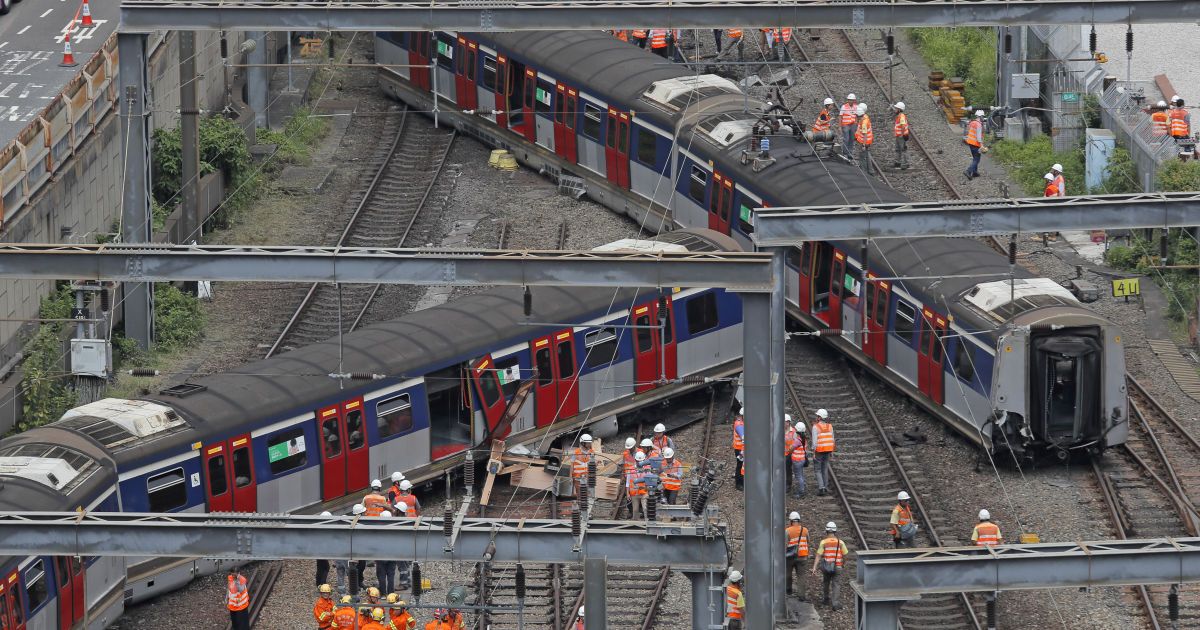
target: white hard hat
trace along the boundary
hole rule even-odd
[[[831,98],[829,98],[828,97],[824,99],[823,104],[824,105],[833,105],[835,101]]]
[[[404,479],[404,474],[401,472],[394,472],[391,476],[391,481],[394,483],[398,483]]]
[[[785,413],[784,418],[784,420],[785,424],[789,424],[789,426],[792,422],[792,418],[789,414]]]
[[[744,406],[742,407],[740,407],[737,415],[742,416],[746,415],[745,414],[745,410]]]
[[[409,490],[412,486],[411,482],[406,479],[400,482],[400,488],[403,492]]]
[[[854,101],[858,99],[854,93],[849,93],[847,96],[847,101]]]
[[[894,105],[895,109],[899,110],[900,111],[904,111],[906,106],[905,106],[904,102],[900,101],[901,102],[898,102]]]
[[[805,423],[801,421],[802,422],[797,422],[795,426],[796,431],[801,433],[805,432],[806,428],[806,427]]]
[[[1181,100],[1181,98],[1178,94],[1174,94],[1170,99],[1172,103],[1174,103],[1180,100]]]
[[[360,504],[355,504],[352,508],[352,514],[357,515],[365,513],[366,509],[364,505]]]
[[[979,520],[990,520],[991,516],[990,517],[990,512],[986,509],[981,509],[979,513]]]
[[[645,447],[652,447],[653,445],[652,441],[648,438],[645,438],[641,441],[640,446]]]
[[[644,453],[640,451],[634,454],[636,455],[634,457],[637,462],[645,461],[646,457]]]
[[[591,435],[586,433],[581,435],[580,440],[580,441],[585,443],[589,443],[593,441],[593,439]]]
[[[826,420],[829,416],[828,411],[823,408],[821,408],[817,410],[816,415],[821,418]]]
[[[1156,107],[1163,108],[1167,107],[1167,103],[1161,100],[1156,103]]]
[[[975,116],[978,117],[984,117],[985,115],[984,111],[982,110],[976,110],[975,112]]]
[[[655,433],[661,433],[665,432],[665,425],[661,423],[659,423],[654,426],[653,431]]]
[[[377,479],[373,479],[370,484],[371,488],[376,489],[380,489],[382,486],[381,480]]]
[[[397,510],[403,513],[407,512],[408,508],[408,504],[403,501],[398,501],[394,506]]]
[[[1051,170],[1054,171],[1062,172],[1063,168],[1063,167],[1060,163],[1056,163],[1051,166]]]
[[[1046,173],[1043,177],[1047,180],[1049,181],[1053,181],[1055,179],[1054,175],[1050,173]]]
[[[578,611],[578,616],[580,617],[584,617],[585,615],[585,606],[581,605]]]
[[[789,520],[792,521],[796,521],[800,520],[800,516],[798,512],[794,511],[789,514]]]
[[[673,458],[674,454],[674,450],[669,447],[665,447],[662,453],[663,457],[667,459]]]
[[[391,513],[390,513],[386,511],[380,513],[380,518],[391,518]]]
[[[867,107],[866,103],[859,103],[856,110],[858,115],[865,115],[867,111]]]
[[[637,443],[634,438],[630,437],[625,442],[625,448],[630,449],[636,447]]]
[[[742,577],[742,573],[736,569],[730,571],[728,576],[729,582],[737,582],[741,581]]]
[[[907,500],[911,499],[910,498],[909,494],[905,491],[900,491],[898,494],[898,500],[902,501]]]
[[[835,522],[831,521],[826,523],[826,530],[829,531],[837,531],[837,527]]]
[[[327,511],[323,511],[320,515],[322,517],[331,517],[333,516],[331,512]]]

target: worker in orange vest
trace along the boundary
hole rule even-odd
[[[855,133],[855,140],[861,150],[860,159],[861,166],[865,173],[870,174],[871,168],[870,148],[873,143],[874,136],[871,121],[867,113],[867,105],[864,103],[858,103],[856,112],[858,116],[857,127]]]
[[[651,29],[649,32],[649,46],[652,52],[666,59],[668,52],[668,34],[666,29]]]
[[[1051,166],[1050,174],[1054,177],[1053,183],[1056,188],[1057,196],[1061,197],[1065,196],[1065,181],[1062,174],[1063,167],[1060,163],[1056,163]]]
[[[832,115],[832,109],[835,103],[832,98],[827,97],[824,100],[822,109],[819,112],[811,128],[812,132],[817,133],[826,132],[830,130],[831,119]]]
[[[249,630],[250,626],[248,617],[249,595],[247,578],[235,570],[228,574],[227,581],[226,604],[229,612],[231,628],[235,630]]]
[[[660,477],[662,488],[662,502],[668,505],[674,505],[679,492],[682,486],[683,466],[682,462],[675,458],[675,451],[670,447],[666,447],[662,452],[663,459]]]
[[[450,616],[449,611],[442,609],[435,609],[434,616],[425,626],[425,630],[454,630],[450,622]]]
[[[911,508],[909,504],[910,496],[906,491],[900,491],[897,497],[898,503],[893,509],[890,521],[890,527],[896,549],[904,546],[913,547],[918,527],[914,520]]]
[[[893,130],[895,139],[896,159],[893,164],[895,168],[906,169],[910,168],[907,156],[907,145],[910,134],[910,128],[905,110],[906,106],[902,101],[896,103],[893,107],[896,113],[894,120]]]
[[[334,604],[332,596],[333,591],[331,585],[327,584],[321,584],[318,588],[319,596],[314,605],[313,614],[320,630],[326,630],[334,627]]]
[[[847,101],[841,106],[839,116],[839,122],[842,135],[843,151],[846,158],[850,160],[854,160],[854,152],[855,136],[857,124],[857,99],[855,94],[851,93],[847,95]]]
[[[738,62],[744,62],[744,54],[743,31],[742,29],[726,29],[725,34],[732,40],[730,45],[737,47]]]
[[[580,446],[575,448],[571,458],[571,472],[575,490],[577,497],[579,494],[580,485],[587,482],[588,464],[593,454],[593,439],[591,435],[586,433],[581,435],[580,440]]]
[[[743,489],[744,473],[744,415],[745,409],[741,407],[733,423],[733,431],[732,446],[735,458],[734,476],[736,489]]]
[[[635,465],[626,475],[626,486],[631,508],[631,519],[636,520],[641,519],[646,507],[646,488],[641,467],[646,458],[646,454],[639,450],[634,455]]]
[[[803,469],[807,466],[807,446],[806,425],[803,421],[795,423],[793,434],[793,440],[791,444],[790,457],[794,481],[796,498],[804,498],[806,491],[806,481]]]
[[[409,480],[405,479],[399,482],[399,491],[393,504],[397,502],[403,502],[407,505],[408,509],[406,516],[414,518],[420,516],[421,510],[421,506],[419,500],[412,491],[412,484]]]
[[[848,552],[847,545],[836,536],[837,528],[835,523],[831,521],[826,524],[826,536],[817,547],[811,571],[813,575],[817,574],[818,565],[820,567],[823,580],[823,594],[822,605],[832,605],[833,610],[840,610],[840,584],[838,577],[844,567],[844,559]]]
[[[621,41],[625,42],[629,41],[628,31],[624,29],[615,29],[613,32],[614,37]]]
[[[803,562],[809,555],[809,530],[801,524],[799,513],[794,511],[789,514],[790,525],[785,529],[786,545],[786,561],[787,581],[786,590],[787,594],[793,594],[793,572],[798,580],[797,594],[801,602],[806,601],[806,583],[803,571]]]
[[[650,441],[661,451],[667,448],[675,448],[674,440],[665,434],[666,427],[661,423],[657,423],[653,428],[653,434]]]
[[[386,630],[384,623],[386,618],[386,613],[382,607],[376,607],[370,610],[369,619],[360,626],[360,630]]]
[[[578,611],[576,619],[573,625],[572,624],[571,630],[585,630],[585,606],[581,605]]]
[[[1156,139],[1165,139],[1170,133],[1170,126],[1167,102],[1159,100],[1154,107],[1150,108],[1151,112],[1150,117],[1151,122],[1152,134]]]
[[[977,546],[995,546],[1001,544],[1003,540],[1000,530],[997,525],[991,522],[990,512],[986,509],[981,509],[979,513],[979,522],[974,528],[971,539]]]
[[[451,608],[447,611],[448,619],[450,626],[453,630],[465,630],[465,622],[463,614],[459,610]]]
[[[388,610],[390,618],[385,630],[414,630],[416,626],[416,621],[408,611],[406,602],[396,593],[390,593],[387,597],[387,603],[393,606]]]
[[[645,48],[647,41],[648,31],[645,29],[633,29],[631,32],[632,39],[634,44],[641,48]]]
[[[387,497],[382,493],[382,485],[380,479],[373,479],[370,484],[371,492],[364,496],[362,503],[366,509],[366,515],[372,517],[377,517],[385,511],[390,511],[391,505],[388,501]]]
[[[1055,183],[1055,176],[1048,172],[1043,175],[1046,182],[1044,190],[1044,197],[1058,197],[1058,189]]]
[[[975,117],[968,125],[964,141],[968,145],[973,160],[964,172],[968,179],[972,179],[978,176],[978,167],[984,146],[983,141],[984,137],[983,122],[985,114],[983,110],[976,110]]]
[[[1190,135],[1190,115],[1184,107],[1184,102],[1182,98],[1177,95],[1172,97],[1172,105],[1168,114],[1169,120],[1169,127],[1171,136],[1177,139],[1188,138]]]
[[[741,630],[744,616],[745,600],[742,588],[742,575],[740,571],[731,570],[728,577],[728,583],[725,588],[726,602],[726,630]]]
[[[818,495],[826,495],[828,491],[830,459],[836,449],[836,442],[833,427],[828,420],[829,416],[828,412],[823,408],[816,411],[817,419],[812,428],[812,435],[810,443],[811,453],[815,458],[815,472],[818,489]]]
[[[353,605],[353,596],[349,595],[343,595],[340,601],[340,605],[334,612],[334,618],[333,625],[340,630],[351,629],[355,628],[358,622],[358,614]]]

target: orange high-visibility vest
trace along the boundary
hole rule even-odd
[[[827,108],[822,108],[812,126],[812,131],[815,133],[828,131],[830,130],[831,116]]]
[[[628,493],[630,497],[646,495],[647,491],[643,472],[636,471],[627,476],[627,483]]]
[[[670,446],[670,439],[664,432],[661,438],[653,435],[651,438],[652,444],[661,451],[661,450],[666,448]]]
[[[365,514],[368,516],[377,517],[390,507],[385,496],[373,492],[363,497],[363,504],[366,509]]]
[[[1044,197],[1058,197],[1058,189],[1052,181],[1047,183],[1044,192]]]
[[[744,428],[744,420],[738,417],[733,424],[733,439],[732,444],[734,450],[740,451],[744,450],[744,436],[738,433],[738,428]]]
[[[895,509],[898,513],[897,518],[897,523],[892,528],[892,532],[894,536],[899,536],[899,528],[909,524],[912,522],[912,515],[911,508],[908,508],[898,503]]]
[[[580,448],[575,448],[572,462],[572,476],[578,479],[586,476],[591,453]]]
[[[785,455],[787,455],[794,446],[796,434],[794,428],[789,426],[785,431],[785,437],[783,445]]]
[[[864,114],[858,124],[855,134],[855,138],[858,143],[867,146],[873,144],[873,131],[870,120],[868,115]]]
[[[798,525],[791,525],[785,530],[787,535],[787,547],[797,547],[797,557],[807,557],[809,553],[808,541],[809,535],[807,528],[797,524]]]
[[[244,576],[238,575],[236,580],[231,574],[227,579],[227,608],[231,611],[238,611],[246,609],[249,604],[249,594],[247,586],[247,580]]]
[[[1001,538],[1000,530],[994,523],[988,522],[981,522],[975,526],[976,542],[976,546],[990,546],[999,545]]]
[[[1165,110],[1158,110],[1151,113],[1152,131],[1154,136],[1167,136],[1169,129],[1169,116]]]
[[[1170,131],[1172,136],[1177,138],[1190,136],[1189,124],[1187,119],[1188,115],[1186,111],[1182,108],[1176,108],[1171,110],[1169,114],[1170,124]]]
[[[667,46],[667,31],[664,29],[652,29],[649,34],[650,40],[649,45],[653,49],[663,48]]]
[[[1061,197],[1065,195],[1065,181],[1062,175],[1060,174],[1054,178],[1053,183],[1057,190],[1056,196]]]
[[[791,460],[794,462],[804,462],[806,459],[806,453],[805,436],[801,433],[797,432],[795,435],[795,444],[793,449],[791,452]]]
[[[841,549],[842,542],[836,537],[831,536],[822,541],[823,549],[823,560],[831,563],[835,563],[838,568],[844,567],[844,558]]]
[[[334,614],[334,623],[339,628],[354,628],[359,616],[353,606],[346,605],[337,609]]]
[[[645,39],[647,36],[647,31],[644,29],[633,29],[632,32],[632,36],[636,39]]]
[[[789,43],[792,35],[792,29],[789,27],[779,29],[774,29],[774,32],[776,40],[781,40],[785,43]]]
[[[738,602],[742,593],[741,589],[735,585],[731,584],[726,587],[726,616],[730,619],[743,619],[743,609],[739,607]]]
[[[416,517],[420,516],[420,509],[419,502],[413,493],[409,492],[402,492],[397,495],[397,502],[403,501],[407,505],[408,509],[404,515],[408,517]]]
[[[626,449],[623,456],[623,474],[627,476],[635,471],[637,463],[633,453],[628,449]]]
[[[819,422],[814,425],[816,436],[815,452],[820,453],[834,451],[836,444],[832,426],[826,422]]]
[[[628,42],[628,33],[625,29],[614,30],[614,35],[618,40]]]
[[[894,123],[894,136],[899,137],[908,137],[910,132],[906,114],[902,112],[897,114]]]
[[[972,120],[968,126],[966,141],[968,145],[976,147],[982,146],[983,140],[983,126],[981,121],[977,120]]]
[[[857,106],[846,103],[841,106],[840,113],[840,126],[850,126],[855,124],[857,120]]]
[[[740,39],[742,36],[742,29],[726,29],[726,34],[730,37],[734,39]]]
[[[334,619],[333,614],[334,603],[331,599],[324,597],[319,597],[314,605],[313,614],[319,628],[324,630],[332,627]]]
[[[672,458],[669,463],[664,459],[663,470],[660,475],[662,483],[664,489],[668,490],[677,491],[681,489],[682,481],[682,464],[680,460]]]

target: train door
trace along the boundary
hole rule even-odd
[[[347,442],[347,461],[346,491],[350,493],[367,488],[371,475],[369,456],[369,447],[365,423],[365,418],[362,399],[358,398],[342,403],[341,410],[345,423]]]
[[[207,499],[210,512],[257,512],[257,490],[251,455],[251,442],[249,433],[226,441],[205,446],[203,452]]]
[[[412,82],[419,88],[429,90],[431,86],[430,51],[430,32],[417,31],[409,33],[409,52]]]
[[[944,381],[943,374],[944,352],[943,346],[947,323],[946,318],[926,308],[922,312],[923,316],[918,351],[918,386],[920,391],[939,404],[944,402]]]
[[[322,442],[322,500],[327,501],[342,497],[347,493],[346,471],[346,438],[345,425],[338,405],[317,411],[318,436]]]
[[[668,296],[665,308],[661,309],[658,301],[653,301],[635,307],[633,316],[635,349],[635,394],[658,387],[660,378],[673,379],[677,376],[677,357],[670,298]]]
[[[628,189],[630,184],[629,169],[629,114],[609,107],[608,112],[605,144],[606,166],[606,173],[609,181],[623,188]]]
[[[461,109],[475,110],[478,105],[476,78],[478,51],[478,44],[460,36],[458,40],[459,46],[459,55],[456,61],[456,94],[458,98],[458,104]]]
[[[511,88],[511,82],[507,60],[505,56],[498,54],[496,58],[496,75],[495,108],[497,111],[496,119],[497,125],[503,128],[507,128],[509,123],[508,108],[508,98]]]
[[[731,211],[733,200],[733,181],[714,170],[712,180],[713,184],[709,199],[708,229],[729,235],[731,230]]]
[[[554,334],[533,340],[531,346],[534,367],[537,373],[534,387],[536,423],[538,427],[544,427],[561,418],[566,418],[576,415],[579,411],[579,399],[577,383],[578,373],[575,355],[573,331],[569,329]]]
[[[874,280],[873,275],[869,274],[866,289],[866,303],[863,315],[863,331],[862,346],[865,354],[881,365],[886,365],[886,345],[887,341],[886,328],[890,298],[890,282]]]
[[[72,556],[56,556],[54,568],[58,580],[59,590],[59,625],[61,630],[70,630],[75,623],[84,620],[85,592],[85,567],[80,558]]]
[[[800,247],[799,266],[798,307],[802,313],[811,313],[812,307],[812,261],[815,242],[803,242]]]
[[[490,355],[486,355],[473,364],[470,372],[475,392],[481,408],[484,414],[489,431],[493,431],[497,427],[506,407],[506,401],[503,395],[498,376],[492,366],[492,359]],[[498,434],[491,436],[498,439],[503,438],[511,431],[511,427]]]
[[[0,605],[3,609],[0,613],[0,618],[4,630],[26,630],[26,622],[23,601],[20,593],[19,574],[15,569],[9,574],[0,587]]]
[[[523,128],[519,131],[531,142],[537,143],[536,128],[536,118],[535,114],[538,82],[536,70],[526,67],[523,74],[522,92]]]
[[[559,82],[556,87],[554,114],[554,131],[555,153],[572,164],[577,162],[576,153],[576,128],[578,91]]]
[[[579,414],[578,374],[573,329],[568,329],[554,335],[556,372],[556,382],[560,417],[567,418]]]
[[[818,248],[816,253],[818,257],[814,262],[818,270],[813,279],[814,290],[819,291],[816,300],[815,310],[818,318],[832,328],[841,328],[841,309],[842,284],[845,274],[845,255],[832,246],[822,243]]]

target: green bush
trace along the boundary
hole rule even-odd
[[[1029,196],[1042,196],[1045,185],[1043,177],[1054,163],[1061,163],[1068,194],[1080,194],[1084,180],[1084,158],[1081,150],[1054,152],[1049,136],[1040,135],[1025,143],[1007,140],[999,140],[991,145],[991,155],[1000,162],[1008,166],[1010,175],[1021,187],[1024,193]]]
[[[954,28],[923,28],[909,29],[910,38],[931,69],[944,72],[947,77],[962,77],[964,81],[964,97],[969,105],[982,106],[994,104],[995,97],[997,35],[993,28],[958,27]]]
[[[258,142],[264,144],[275,144],[278,148],[271,163],[307,164],[311,156],[311,151],[315,144],[327,134],[329,127],[327,118],[313,116],[310,109],[302,108],[297,110],[285,125],[284,129],[278,132],[263,128],[259,128],[256,133]]]
[[[155,285],[155,340],[157,350],[168,352],[189,346],[197,342],[202,337],[205,317],[197,298],[182,292],[170,284],[162,283]]]
[[[1116,147],[1110,156],[1105,172],[1105,178],[1097,192],[1105,194],[1123,194],[1141,192],[1141,188],[1136,165],[1130,153],[1124,147]]]
[[[219,170],[223,171],[234,181],[248,169],[251,161],[246,137],[243,129],[230,119],[219,116],[201,118],[199,129],[200,171],[202,175]],[[168,129],[159,129],[154,132],[152,145],[153,179],[153,196],[163,206],[173,207],[180,189],[182,180],[182,163],[181,132],[179,127]]]
[[[1157,177],[1159,190],[1163,192],[1179,192],[1200,190],[1200,162],[1193,161],[1185,162],[1170,160],[1159,169]]]
[[[67,381],[64,366],[65,349],[61,335],[66,322],[47,322],[40,325],[27,348],[27,354],[22,366],[24,375],[22,384],[24,389],[23,418],[16,428],[21,431],[47,424],[56,420],[68,409],[75,404],[76,398]],[[42,300],[39,316],[44,319],[69,319],[74,297],[68,284],[63,283],[54,293]]]

